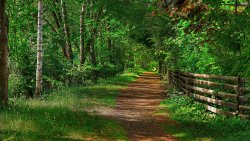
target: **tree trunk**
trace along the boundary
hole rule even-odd
[[[113,63],[112,49],[112,42],[110,36],[110,25],[109,21],[108,21],[106,29],[108,34],[107,41],[107,47],[109,51],[109,58],[111,63]]]
[[[95,25],[92,23],[90,27],[90,34],[91,34],[87,44],[87,48],[90,56],[89,57],[90,61],[92,64],[92,65],[96,66],[97,62],[96,62],[95,47],[94,49],[95,41],[95,35],[97,30],[96,29]],[[95,12],[93,6],[93,1],[91,0],[89,2],[88,0],[89,6],[89,16],[94,22],[95,18]]]
[[[92,30],[91,35],[92,33],[90,41],[91,42],[89,47],[90,53],[90,59],[93,65],[95,66],[97,65],[97,61],[95,48],[95,44],[97,36],[98,30],[98,26],[100,23],[100,17],[102,14],[103,9],[101,9],[103,8],[99,9],[98,13],[95,14],[93,10],[91,14],[90,14],[92,19],[94,19],[92,20],[98,24],[96,25],[93,24],[92,27],[93,25],[91,32]],[[92,6],[93,2],[92,4],[90,4],[91,9],[93,8],[93,4]]]
[[[66,47],[65,47],[68,60],[72,63],[73,63],[73,54],[70,41],[70,36],[67,16],[66,5],[64,1],[65,0],[61,0],[62,12],[62,16],[64,23],[64,31],[66,43]]]
[[[4,108],[7,104],[8,98],[8,48],[7,23],[7,17],[5,16],[5,12],[6,0],[0,0],[0,108]]]
[[[52,11],[52,16],[56,24],[58,34],[61,34],[58,36],[63,37],[65,36],[62,34],[61,35],[62,21],[62,15],[58,7],[59,7],[58,4],[59,6],[58,2],[59,4],[58,0],[53,0],[53,4],[55,9],[56,10]],[[66,50],[66,46],[64,40],[65,39],[60,38],[59,45],[61,46],[62,52],[62,54],[65,58],[69,58],[67,56]]]
[[[90,40],[89,47],[90,56],[90,60],[92,64],[92,65],[96,66],[97,64],[96,56],[95,51],[95,37],[93,34],[91,38]],[[96,31],[92,32],[94,34],[97,34],[94,32]]]
[[[38,26],[37,31],[38,29],[37,34],[37,60],[36,77],[36,86],[35,95],[36,97],[40,97],[41,96],[42,88],[42,50],[43,52],[42,47],[42,23],[43,25],[42,20],[43,12],[42,8],[43,8],[42,0],[38,0]]]
[[[80,61],[81,65],[84,64],[85,60],[85,56],[86,56],[84,44],[85,40],[84,41],[85,37],[85,21],[86,5],[84,4],[83,3],[82,8],[80,19]]]

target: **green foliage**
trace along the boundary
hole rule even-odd
[[[109,64],[104,64],[98,65],[97,70],[98,68],[98,75],[103,78],[115,76],[116,74],[123,71],[123,69],[121,68],[115,68],[118,67],[112,64],[108,63]]]
[[[241,140],[245,141],[249,140],[250,130],[250,123],[248,120],[244,120],[239,118],[229,118],[222,116],[213,114],[206,111],[202,104],[196,102],[191,98],[187,96],[175,91],[169,92],[170,98],[163,101],[162,103],[167,109],[170,113],[171,117],[177,122],[177,126],[170,126],[166,125],[166,132],[167,132],[179,138],[184,141],[191,141],[189,140],[196,141],[200,140],[209,141],[230,141]]]
[[[238,14],[235,13],[235,6],[225,4],[235,4],[230,0],[206,1],[197,4],[197,1],[191,1],[182,5],[175,2],[165,1],[150,0],[146,1],[140,0],[131,1],[103,0],[98,0],[93,2],[93,8],[88,1],[65,1],[68,17],[70,38],[69,40],[72,46],[74,64],[70,64],[63,54],[62,49],[65,48],[65,41],[63,25],[61,18],[61,4],[48,0],[44,0],[44,25],[43,32],[44,36],[43,40],[44,58],[43,64],[44,84],[44,91],[56,88],[60,85],[67,85],[72,82],[74,85],[82,84],[89,80],[95,81],[99,78],[113,76],[127,69],[135,69],[156,70],[156,68],[171,69],[200,73],[228,75],[237,75],[249,77],[249,55],[250,51],[249,46],[250,37],[249,18],[249,6],[244,6],[238,7]],[[11,76],[18,76],[22,83],[22,90],[18,90],[21,95],[32,96],[34,92],[35,82],[36,46],[36,19],[37,5],[36,1],[29,1],[13,0],[8,2],[7,11],[10,21],[9,39]],[[87,4],[87,12],[85,15],[85,22],[84,39],[86,63],[81,66],[79,62],[80,40],[79,30],[80,22],[79,22],[81,7],[83,3]],[[95,65],[91,61],[91,51],[95,56],[97,61]],[[168,6],[179,9],[173,12]],[[14,81],[10,81],[10,87],[15,86]],[[93,52],[89,48],[89,43],[93,45]],[[246,0],[239,0],[240,4],[246,2]],[[16,90],[11,90],[11,93],[17,93]],[[108,44],[109,39],[111,42],[111,48]],[[106,29],[109,25],[110,29]]]
[[[26,82],[24,82],[25,80],[26,79],[21,76],[17,74],[10,74],[9,77],[9,96],[12,97],[20,97],[22,94],[22,90],[24,89],[24,85],[22,85]]]
[[[115,105],[115,101],[121,89],[126,88],[128,83],[134,81],[136,74],[132,73],[126,73],[115,77],[99,80],[98,84],[93,85],[62,88],[44,96],[43,99],[32,100],[18,99],[14,99],[11,107],[0,113],[0,122],[1,126],[0,131],[0,140],[73,140],[85,140],[90,138],[94,140],[126,140],[125,132],[116,121],[107,119],[96,115],[85,112],[83,110],[102,107],[112,107]]]
[[[180,70],[185,71],[199,73],[227,75],[249,77],[249,52],[250,48],[249,39],[249,6],[239,6],[237,14],[235,12],[234,2],[227,0],[222,0],[218,1],[203,1],[200,3],[196,1],[190,1],[178,6],[178,2],[160,1],[156,7],[152,6],[154,10],[151,16],[145,17],[146,21],[143,26],[135,30],[140,43],[142,38],[144,43],[150,42],[150,48],[153,48],[155,60],[162,63],[162,67],[166,69]],[[237,2],[242,3],[248,2],[246,0],[239,1]],[[145,38],[150,40],[146,42]],[[176,7],[176,11],[172,9]]]
[[[60,2],[47,0],[44,0],[43,28],[43,90],[45,94],[48,91],[58,89],[64,86],[73,85],[81,85],[89,82],[89,80],[95,82],[99,79],[116,75],[131,67],[135,67],[139,69],[141,65],[144,66],[153,59],[149,59],[146,63],[141,61],[146,55],[146,51],[143,50],[143,45],[132,42],[128,35],[131,29],[135,29],[138,18],[143,19],[148,10],[143,6],[144,2],[140,1],[129,2],[123,1],[94,1],[92,9],[88,1],[65,1],[69,27],[68,28],[70,35],[70,42],[73,52],[73,65],[65,57],[62,50],[65,48],[65,38],[62,19],[61,7]],[[36,70],[36,48],[37,26],[37,2],[33,1],[9,0],[7,6],[7,12],[10,22],[9,38],[10,78],[9,84],[10,97],[33,97],[35,88]],[[81,6],[83,3],[87,4],[87,12],[85,16],[84,44],[86,61],[85,64],[80,65],[79,54],[80,38],[79,31]],[[97,62],[96,64],[92,64],[90,55],[89,42],[93,47]],[[111,47],[109,47],[107,42],[108,38],[111,40]],[[93,28],[98,32],[94,36]],[[109,32],[107,29],[108,23],[110,27]],[[137,12],[137,14],[131,14],[131,12]],[[123,9],[122,13],[118,7]],[[123,4],[127,5],[126,9]],[[142,57],[138,55],[144,54]]]
[[[109,63],[107,64],[99,64],[96,66],[91,65],[93,64],[85,64],[84,66],[78,65],[80,66],[74,66],[67,70],[67,76],[71,79],[70,81],[70,85],[81,85],[87,83],[86,81],[89,80],[96,82],[96,78],[103,78],[112,77],[119,73],[121,73],[123,70],[123,68],[118,68],[120,67],[113,64]]]

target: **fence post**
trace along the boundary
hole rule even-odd
[[[185,76],[185,88],[188,93],[186,94],[189,95],[191,94],[189,93],[193,93],[193,90],[191,90],[187,87],[190,86],[194,86],[194,82],[189,80],[191,79],[195,79],[195,78],[184,74],[183,72],[182,75],[184,78]]]
[[[181,77],[181,72],[180,71],[176,71],[176,79],[178,79],[178,83],[177,81],[178,85],[178,87],[180,91],[182,91],[185,95],[185,91],[182,90],[185,89],[183,85],[180,83],[179,82],[185,83],[186,82],[182,80]]]
[[[172,71],[168,70],[168,74],[167,75],[169,76],[167,76],[169,84],[170,85],[172,85],[171,79],[170,74],[171,76],[171,72]]]
[[[171,74],[172,78],[175,79],[175,85],[173,82],[173,85],[176,89],[178,86],[177,85],[176,78],[177,80],[176,76],[176,72],[174,70]],[[173,81],[174,81],[174,80],[173,79]]]
[[[175,79],[177,80],[176,84],[177,82],[177,88],[181,91],[182,90],[180,85],[182,84],[179,84],[179,81],[181,81],[178,75],[179,75],[179,71],[175,71]]]
[[[244,85],[244,83],[241,77],[238,77],[237,86],[237,109],[236,113],[239,114],[243,114],[244,112],[244,110],[240,110],[240,105],[244,105],[244,103],[240,101],[240,96],[243,96],[244,94],[241,90],[241,89]]]
[[[182,77],[184,77],[184,79],[180,78],[178,79],[183,82],[184,85],[182,85],[182,88],[186,90],[184,93],[188,95],[189,95],[189,92],[187,87],[186,87],[188,83],[187,77],[182,73],[184,72],[179,72],[179,75]],[[180,85],[181,85],[181,84],[180,83]]]
[[[173,75],[172,77],[173,72],[170,70],[168,71],[168,75],[169,85],[170,83],[171,87],[174,87],[174,84],[172,79]]]
[[[194,81],[193,80],[187,83],[189,84],[187,85],[194,86]],[[190,76],[189,78],[196,80],[196,77]],[[194,91],[193,90],[189,90],[190,93],[194,93]]]
[[[172,76],[175,80],[174,88],[175,86],[175,88],[179,88],[178,83],[177,71],[173,71],[172,74]]]

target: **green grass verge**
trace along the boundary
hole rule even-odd
[[[127,84],[135,79],[136,74],[131,73],[128,73],[111,78],[100,80],[97,84],[93,85],[64,88],[47,95],[38,100],[13,100],[12,106],[8,109],[5,110],[0,113],[0,140],[21,140],[25,141],[42,140],[56,140],[60,141],[64,140],[127,140],[125,132],[116,121],[108,119],[95,115],[89,114],[83,110],[86,108],[91,108],[97,106],[106,106],[111,107],[115,105],[115,100],[119,93],[119,90],[127,87]]]
[[[166,124],[166,132],[184,141],[250,141],[250,121],[234,117],[235,118],[229,118],[219,115],[217,115],[207,112],[205,108],[200,104],[196,102],[191,98],[187,96],[178,94],[178,92],[171,91],[169,92],[170,98],[163,101],[162,105],[166,107],[167,112],[169,112],[172,119],[173,119],[178,123],[170,126]]]

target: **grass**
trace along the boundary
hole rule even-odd
[[[100,80],[98,84],[86,86],[71,87],[62,89],[49,94],[38,100],[29,100],[23,99],[13,100],[10,108],[5,110],[0,113],[0,140],[21,140],[25,141],[42,140],[53,140],[57,141],[66,140],[127,140],[125,132],[119,124],[115,121],[85,112],[84,109],[99,106],[113,107],[115,104],[115,100],[119,93],[119,90],[127,87],[127,84],[135,79],[136,74],[131,73],[128,73],[111,78]]]
[[[178,138],[183,141],[250,141],[250,121],[241,119],[236,117],[232,118],[228,118],[220,115],[217,115],[207,112],[205,108],[200,104],[196,102],[191,98],[173,90],[169,92],[170,98],[163,101],[161,105],[166,107],[166,111],[170,113],[171,118],[177,122],[177,124],[172,126],[166,125],[166,132]]]

